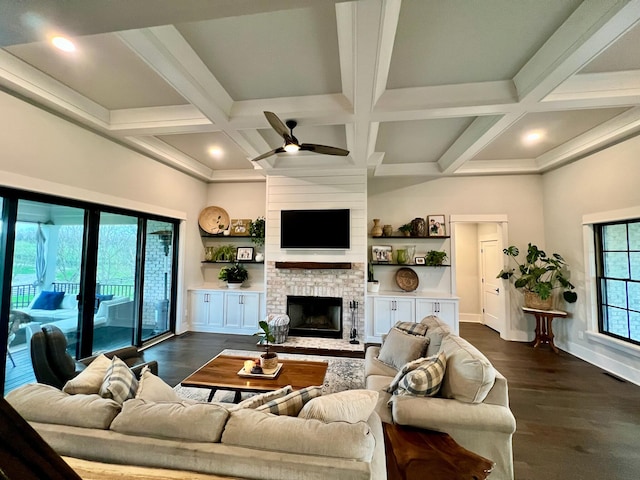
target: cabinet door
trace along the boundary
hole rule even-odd
[[[397,321],[410,322],[415,322],[415,300],[410,298],[404,298],[400,297],[394,299],[394,304],[393,309],[394,313],[393,318],[393,322],[392,327]]]
[[[458,304],[457,300],[425,299],[416,299],[416,321],[420,321],[425,317],[431,315],[435,315],[443,321],[448,324],[451,329],[454,333],[458,334]]]
[[[436,315],[435,300],[431,299],[419,298],[416,301],[416,321],[419,322],[425,317],[432,315]]]
[[[224,298],[225,306],[225,310],[224,327],[239,328],[242,323],[243,309],[242,300],[243,294],[235,292],[225,292]]]
[[[382,335],[387,334],[393,324],[393,313],[394,299],[387,297],[374,297],[373,302],[373,324],[372,333],[374,337],[379,337]]]
[[[224,314],[224,310],[223,293],[217,291],[207,292],[207,300],[208,308],[209,312],[207,325],[217,327],[223,326]]]
[[[206,302],[206,293],[199,291],[191,291],[189,298],[189,316],[190,324],[194,327],[206,325],[208,321],[209,310],[208,305]]]
[[[258,329],[258,323],[261,318],[260,312],[261,310],[260,294],[256,293],[243,294],[242,304],[243,306],[243,315],[241,325],[242,328],[246,329],[250,333],[255,333]]]

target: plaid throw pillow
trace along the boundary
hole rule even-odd
[[[285,396],[268,402],[256,408],[255,410],[278,415],[297,416],[306,403],[313,398],[321,396],[322,392],[322,386],[311,386],[291,393]]]
[[[111,365],[107,370],[101,388],[100,386],[99,395],[104,398],[110,398],[121,404],[128,399],[134,398],[138,388],[138,381],[133,373],[125,363],[115,355],[112,360]]]
[[[393,326],[396,328],[403,331],[413,335],[420,336],[425,336],[427,330],[427,326],[423,324],[419,323],[409,322],[403,321],[399,321]]]
[[[237,409],[242,408],[256,409],[256,408],[265,404],[271,401],[284,397],[289,394],[293,392],[291,385],[288,385],[280,389],[252,396],[238,403],[236,406]]]
[[[440,352],[437,356],[430,357],[430,361],[424,363],[408,373],[399,381],[398,388],[394,391],[394,395],[434,396],[438,393],[443,380],[445,371],[446,359],[444,352]]]
[[[397,389],[400,382],[405,375],[410,372],[414,370],[424,363],[433,361],[433,357],[422,357],[415,360],[409,362],[404,365],[398,372],[390,384],[386,389],[387,392],[392,393]]]

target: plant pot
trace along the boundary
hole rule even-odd
[[[227,287],[230,289],[240,289],[242,285],[242,282],[227,282]]]
[[[376,293],[379,291],[380,285],[378,281],[374,281],[376,282],[367,282],[367,291],[372,293]]]
[[[265,353],[261,354],[261,366],[264,372],[265,373],[269,373],[274,372],[278,365],[278,355],[274,352]]]
[[[551,310],[553,307],[553,297],[551,296],[543,301],[536,293],[525,291],[524,294],[524,306],[530,308],[542,310]]]

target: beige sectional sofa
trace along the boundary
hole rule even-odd
[[[10,392],[6,399],[60,455],[97,462],[159,468],[236,478],[257,479],[292,479],[297,478],[324,480],[329,478],[386,480],[386,468],[382,424],[374,409],[376,398],[372,396],[367,420],[335,421],[273,414],[251,408],[242,408],[231,404],[203,403],[164,399],[150,400],[143,395],[120,402],[94,394],[69,394],[48,385],[29,384]],[[332,395],[321,396],[327,402]],[[374,392],[359,391],[370,396]]]
[[[367,349],[365,365],[366,388],[379,392],[379,398],[376,410],[384,422],[411,426],[448,433],[461,446],[495,462],[495,467],[489,477],[494,480],[512,480],[514,476],[513,469],[512,436],[516,427],[515,419],[509,407],[507,380],[494,368],[485,356],[468,342],[450,331],[446,324],[433,315],[423,319],[421,323],[427,330],[410,333],[394,331],[393,339],[387,338],[382,347],[372,346]],[[443,352],[447,362],[439,393],[430,397],[421,397],[406,394],[394,395],[386,390],[404,363],[421,356],[430,356]],[[420,348],[420,339],[427,350],[416,354]]]

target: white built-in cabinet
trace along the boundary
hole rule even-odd
[[[189,319],[192,331],[239,334],[254,334],[258,328],[258,322],[265,317],[264,294],[258,291],[202,289],[189,291]]]
[[[393,325],[398,321],[414,321],[415,317],[415,303],[414,299],[382,296],[376,296],[371,298],[373,317],[371,334],[376,337],[386,334]]]

